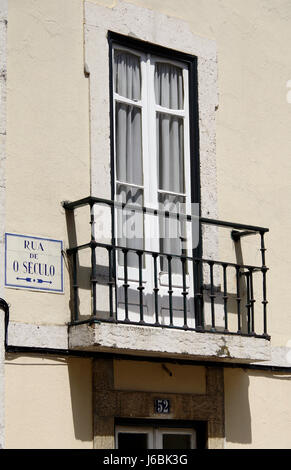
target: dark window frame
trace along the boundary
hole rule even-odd
[[[117,43],[123,46],[143,52],[166,58],[183,62],[188,66],[189,80],[189,134],[191,181],[191,203],[199,203],[199,216],[201,216],[201,189],[200,166],[199,120],[198,80],[198,60],[196,56],[178,51],[120,34],[112,31],[108,31],[109,61],[110,124],[110,145],[111,199],[114,200],[115,196],[115,185],[114,176],[115,172],[114,149],[113,88],[113,70],[112,55],[113,43]],[[203,283],[202,274],[202,266],[197,267],[195,263],[194,270],[195,270],[194,281],[194,294],[199,293]],[[197,247],[193,249],[193,258],[202,258],[202,235],[201,224],[199,224],[199,243]],[[115,226],[114,217],[112,213],[112,243],[115,244]],[[195,311],[199,316],[198,306],[195,306]]]
[[[114,428],[117,426],[149,427],[168,428],[187,428],[192,429],[196,431],[196,441],[197,449],[208,449],[208,422],[199,420],[186,420],[164,419],[152,419],[148,418],[144,419],[140,418],[115,418],[114,423]]]

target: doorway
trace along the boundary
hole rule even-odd
[[[118,425],[115,430],[115,448],[122,450],[128,450],[133,449],[137,450],[158,449],[197,449],[196,440],[196,431],[192,428],[180,428],[156,426],[122,426]]]

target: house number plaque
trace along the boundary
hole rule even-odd
[[[154,402],[154,404],[155,412],[161,414],[166,414],[170,413],[170,400],[166,399],[156,399]]]

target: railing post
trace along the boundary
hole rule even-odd
[[[73,285],[74,305],[74,321],[78,321],[79,319],[78,297],[78,288],[77,267],[77,250],[74,250],[73,255],[72,253],[73,261]]]
[[[202,274],[201,276],[202,268],[202,263],[199,258],[195,260],[193,256],[193,273],[194,295],[195,302],[194,303],[194,307],[196,314],[195,316],[197,321],[196,322],[195,329],[198,331],[204,331],[204,323],[203,300],[203,291]]]
[[[225,329],[223,330],[226,332],[228,332],[228,317],[227,304],[228,300],[227,289],[227,265],[225,262],[223,265],[223,284],[224,288],[223,292],[224,310]]]
[[[262,261],[262,265],[261,269],[263,278],[263,302],[262,300],[263,307],[263,326],[264,336],[268,336],[267,329],[267,304],[268,304],[266,292],[266,278],[267,268],[265,264],[265,254],[266,250],[264,240],[264,232],[260,232],[261,240],[261,249],[260,247]]]
[[[240,292],[240,266],[236,266],[236,287],[237,293],[236,297],[237,307],[237,312],[238,328],[237,333],[240,334],[241,334],[241,322],[240,305],[241,301]]]
[[[213,271],[213,267],[214,263],[211,261],[209,262],[208,262],[210,269],[210,293],[211,311],[211,331],[216,331],[215,324],[215,306],[214,304],[216,296],[214,293],[214,288]]]
[[[187,297],[188,293],[186,289],[186,258],[182,256],[181,255],[182,268],[183,288],[182,294],[183,298],[183,304],[184,322],[184,326],[182,326],[186,329],[188,328],[187,321]]]
[[[251,319],[250,330],[250,334],[253,335],[255,334],[255,326],[254,311],[254,307],[255,301],[254,297],[253,278],[253,269],[251,268],[249,268],[250,276],[250,295],[251,313]]]
[[[92,316],[96,318],[97,314],[97,305],[96,288],[97,280],[96,257],[96,246],[95,233],[94,226],[95,222],[94,217],[94,205],[92,202],[90,205],[90,213],[91,235],[91,245],[90,243],[91,249],[91,275],[92,297]]]
[[[113,287],[114,283],[113,279],[112,258],[112,250],[113,250],[112,246],[107,248],[108,252],[109,272],[108,284],[109,288],[109,300],[110,316],[111,321],[113,318]]]
[[[124,283],[123,285],[124,289],[125,309],[125,322],[129,322],[128,309],[128,290],[129,286],[128,281],[128,272],[127,259],[128,249],[124,248],[122,251],[124,255]]]
[[[115,247],[117,245],[116,240],[115,216],[115,209],[116,201],[111,201],[110,207],[111,215],[111,243],[114,248],[111,254],[111,270],[112,278],[114,279],[111,279],[112,283],[112,295],[113,293],[113,287],[114,285],[115,299],[115,319],[117,322],[118,316],[118,309],[117,276],[117,259],[118,253]],[[112,300],[113,302],[113,297]],[[113,309],[113,304],[112,307]]]
[[[173,326],[173,314],[172,297],[173,293],[172,284],[172,270],[171,266],[172,256],[168,255],[167,257],[168,263],[168,284],[169,290],[168,288],[169,300],[169,310],[170,322],[170,326]]]
[[[158,326],[159,326],[159,321],[158,302],[158,294],[159,290],[158,285],[157,264],[157,259],[158,255],[157,253],[153,253],[152,255],[154,260],[154,289],[153,287],[154,294],[155,314],[155,325]]]
[[[250,289],[250,273],[249,271],[244,273],[246,277],[247,296],[246,308],[247,312],[247,330],[248,336],[250,333],[251,313],[251,303],[250,298],[251,300]]]
[[[142,282],[142,268],[143,256],[143,252],[141,251],[137,251],[138,258],[139,272],[139,286],[136,288],[139,290],[140,318],[140,324],[144,324],[143,304],[143,290],[144,288]]]

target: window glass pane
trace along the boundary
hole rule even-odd
[[[148,449],[148,435],[145,433],[127,433],[119,432],[118,435],[118,449],[122,449],[129,450],[133,451],[137,449]]]
[[[117,179],[123,182],[132,183],[138,185],[143,185],[142,154],[142,150],[141,109],[135,106],[123,104],[116,102],[116,139],[115,143],[116,149],[116,169]]]
[[[119,246],[137,249],[144,249],[144,216],[142,211],[129,210],[125,208],[117,208],[117,241]],[[143,206],[143,190],[125,185],[117,184],[117,190],[116,199],[118,202],[125,203],[130,205]],[[138,257],[136,252],[129,251],[127,255],[127,263],[129,267],[138,267]],[[118,249],[118,261],[121,266],[125,263],[123,261],[124,255],[122,251]]]
[[[188,434],[163,434],[163,449],[191,449],[191,436]]]
[[[114,76],[114,88],[115,92],[124,97],[134,100],[140,100],[141,96],[141,81],[140,62],[140,58],[133,54],[120,50],[114,50],[114,67],[115,71]]]
[[[181,255],[185,253],[186,247],[186,220],[181,219],[179,220],[175,216],[165,217],[160,214],[159,219],[160,249],[160,253],[164,253]],[[185,197],[163,193],[159,195],[159,209],[162,211],[169,211],[171,215],[177,213],[181,214],[186,213],[185,208],[186,208],[185,204],[186,200]],[[171,263],[172,272],[182,274],[182,264],[179,258],[173,257]],[[168,272],[168,262],[166,257],[160,257],[161,271]]]
[[[183,118],[182,118],[164,113],[157,113],[156,117],[157,151],[157,165],[159,189],[180,193],[184,193],[184,127]]]
[[[158,105],[172,109],[183,109],[183,103],[184,99],[183,92],[183,80],[182,69],[176,66],[166,63],[156,63],[155,68],[155,94],[156,102]]]

